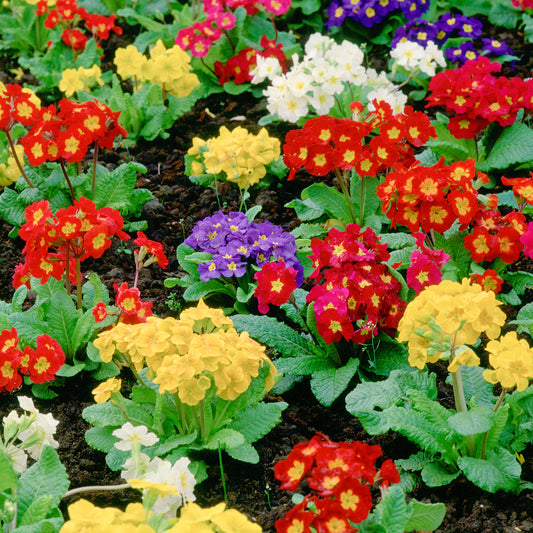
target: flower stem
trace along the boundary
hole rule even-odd
[[[97,142],[96,141],[94,145],[93,158],[92,179],[92,192],[93,198],[94,200],[95,191],[96,175],[96,171],[98,156],[99,146]]]
[[[335,167],[334,172],[338,179],[341,188],[344,195],[346,199],[347,204],[353,223],[357,223],[357,219],[354,212],[348,187],[344,177],[341,173],[338,167]]]
[[[63,158],[59,158],[60,165],[64,176],[68,185],[72,201],[73,204],[75,200],[75,193],[72,184],[68,175],[65,163],[65,161]]]
[[[488,431],[484,433],[481,445],[480,457],[481,459],[485,459],[486,453],[486,448],[488,437],[489,431]],[[507,390],[506,388],[503,388],[497,401],[493,408],[493,411],[495,414],[503,402],[504,398],[506,394]]]
[[[4,130],[6,134],[8,141],[11,153],[14,159],[21,174],[30,188],[35,188],[35,186],[27,175],[15,149],[15,147],[10,131]]]
[[[125,484],[102,486],[90,486],[80,487],[67,491],[63,497],[63,499],[76,494],[89,491],[111,491],[122,490],[127,489],[132,487],[129,483],[123,483]]]

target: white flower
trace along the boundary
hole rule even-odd
[[[55,434],[57,426],[59,422],[53,418],[53,414],[43,414],[38,411],[34,405],[32,399],[24,396],[19,396],[18,400],[21,408],[28,412],[35,414],[36,418],[31,424],[27,430],[23,431],[19,434],[19,440],[24,441],[30,439],[37,439],[39,442],[28,447],[27,451],[34,460],[38,461],[46,444],[58,449],[59,443],[53,437]]]
[[[311,35],[305,45],[305,53],[308,58],[324,57],[326,53],[334,42],[332,39],[317,32]]]
[[[113,431],[112,435],[120,439],[119,441],[114,444],[117,449],[123,451],[130,451],[134,445],[151,446],[160,440],[154,433],[148,431],[147,426],[133,426],[130,422],[126,422],[122,427]]]
[[[120,476],[126,480],[133,479],[144,479],[145,475],[150,469],[151,462],[150,457],[146,454],[141,451],[136,459],[132,456],[127,459],[126,460],[123,465],[123,470]]]
[[[22,473],[26,471],[27,467],[27,455],[24,450],[12,444],[8,444],[7,448],[3,450],[6,456],[10,462],[14,470],[18,473]]]
[[[446,67],[446,61],[442,52],[432,41],[429,41],[425,49],[424,54],[420,62],[419,67],[421,71],[431,77],[435,75],[436,69],[437,64],[442,67]]]
[[[273,78],[281,74],[282,72],[281,66],[278,59],[274,57],[264,57],[257,54],[257,63],[255,68],[251,72],[252,77],[251,84],[257,84],[262,83],[266,79],[273,80]]]
[[[397,64],[405,68],[406,70],[411,71],[418,67],[419,64],[424,55],[424,49],[419,43],[408,41],[400,41],[391,52],[391,57],[396,60]]]
[[[316,110],[317,114],[322,115],[328,114],[329,110],[334,106],[335,100],[333,96],[328,92],[324,91],[320,86],[313,89],[312,95],[310,99],[310,103]]]
[[[382,87],[372,91],[368,95],[369,102],[368,107],[369,111],[374,111],[375,108],[372,102],[375,100],[387,102],[391,107],[394,114],[402,113],[404,107],[407,102],[407,96],[400,91],[394,90],[394,86],[391,84],[393,88]]]
[[[296,97],[305,97],[307,93],[311,88],[312,77],[310,75],[306,74],[300,70],[296,71],[292,71],[288,73],[286,79],[289,92]]]
[[[305,97],[297,97],[291,94],[285,94],[277,103],[277,114],[282,120],[286,120],[290,122],[296,122],[300,118],[306,116],[309,110],[308,103],[308,99]]]

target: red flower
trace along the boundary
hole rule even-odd
[[[286,267],[282,258],[278,262],[274,261],[265,263],[260,271],[255,273],[254,278],[258,284],[254,291],[254,295],[258,301],[258,310],[264,314],[268,312],[269,308],[269,304],[280,305],[287,302],[290,296],[297,287],[297,270],[291,267]]]
[[[313,458],[298,451],[293,450],[286,459],[283,460],[276,463],[275,468],[275,477],[277,480],[282,482],[280,488],[283,490],[295,491],[306,473],[311,469],[313,462]]]
[[[388,459],[383,462],[379,474],[379,476],[382,481],[381,483],[381,487],[388,487],[392,484],[400,483],[401,479],[399,473],[395,464],[392,459]]]
[[[9,353],[16,349],[19,341],[18,337],[18,333],[15,327],[13,327],[9,330],[3,330],[0,334],[0,354],[4,354]]]
[[[63,42],[74,50],[84,50],[86,46],[88,39],[80,30],[73,28],[75,29],[65,29],[62,33],[61,38]]]
[[[471,256],[474,261],[479,262],[484,260],[491,261],[497,257],[498,253],[498,248],[497,237],[490,234],[486,227],[480,226],[476,226],[474,229],[472,234],[465,236],[464,243],[465,248],[471,252]]]
[[[92,313],[96,322],[100,323],[101,322],[107,317],[107,307],[105,303],[104,302],[100,302],[93,308]]]
[[[334,490],[335,499],[341,506],[349,520],[355,523],[359,523],[367,518],[372,507],[372,498],[370,488],[366,485],[361,484],[360,481],[352,477],[343,480]]]
[[[491,269],[487,269],[483,274],[472,274],[470,277],[471,282],[480,285],[484,291],[493,291],[496,295],[501,291],[501,287],[504,281],[498,277],[497,272]]]
[[[114,288],[117,292],[116,299],[116,304],[124,314],[128,315],[136,315],[141,308],[140,293],[139,289],[135,287],[129,288],[127,282],[123,282],[120,287],[116,284],[114,284]]]
[[[105,224],[101,223],[93,226],[93,227],[84,233],[83,242],[87,255],[94,258],[99,258],[111,245],[111,241],[109,227]]]
[[[135,250],[135,255],[142,261],[147,252],[151,257],[144,264],[145,267],[155,262],[163,269],[168,266],[168,260],[164,252],[163,246],[161,243],[147,239],[146,235],[142,232],[138,230],[137,234],[137,238],[133,241],[141,250]]]
[[[44,334],[37,337],[36,342],[37,346],[34,352],[30,353],[29,361],[27,367],[32,382],[37,383],[42,383],[53,380],[57,372],[65,362],[65,356],[60,344],[48,335]]]

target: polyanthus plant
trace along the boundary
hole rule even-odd
[[[356,100],[362,102],[373,110],[372,101],[375,99],[388,101],[395,113],[401,112],[408,98],[394,85],[384,73],[379,74],[373,69],[364,67],[364,52],[359,46],[346,40],[339,44],[329,37],[314,32],[306,43],[303,58],[293,57],[294,63],[290,70],[286,73],[270,59],[258,59],[253,75],[252,83],[261,83],[268,78],[269,86],[262,92],[267,99],[267,108],[271,116],[268,120],[279,119],[300,124],[303,120],[319,115],[330,115],[336,117],[351,117],[350,103]]]
[[[294,506],[281,518],[275,522],[276,533],[289,533],[304,528],[331,533],[335,531],[370,531],[374,530],[395,531],[434,531],[444,519],[445,507],[442,503],[426,504],[413,499],[407,504],[404,492],[400,485],[401,479],[395,464],[391,459],[380,461],[382,450],[379,445],[369,445],[359,441],[349,442],[332,442],[327,436],[318,434],[309,441],[296,444],[286,458],[275,464],[275,478],[281,482],[281,489],[295,492],[305,480],[308,494],[294,494],[293,499]]]
[[[129,400],[117,392],[96,396],[100,403],[84,410],[83,417],[94,426],[86,434],[86,442],[107,454],[106,460],[112,469],[119,469],[127,458],[114,445],[117,440],[111,433],[133,417],[158,437],[159,442],[143,451],[154,456],[175,458],[204,450],[223,450],[236,459],[253,463],[260,459],[251,444],[267,433],[279,421],[282,410],[287,406],[284,402],[262,403],[263,396],[273,387],[276,369],[265,353],[265,348],[244,333],[238,334],[229,318],[225,317],[221,310],[208,308],[201,300],[197,306],[183,311],[179,319],[148,317],[145,322],[137,324],[119,323],[114,327],[100,333],[94,342],[103,363],[115,361],[132,369],[137,381]]]
[[[284,175],[286,171],[280,160],[280,140],[270,136],[265,128],[261,129],[258,134],[253,134],[245,128],[238,126],[231,131],[223,125],[219,131],[219,135],[205,140],[198,137],[193,138],[193,145],[189,149],[185,158],[186,172],[193,182],[217,188],[217,181],[225,181],[236,184],[241,191],[241,209],[248,194],[248,189],[261,183],[268,183],[268,179],[275,175]]]
[[[198,222],[183,243],[178,246],[176,254],[181,267],[187,272],[186,276],[179,278],[166,278],[165,286],[172,287],[178,284],[186,288],[183,296],[185,300],[195,301],[201,298],[212,299],[227,309],[232,308],[244,313],[249,312],[255,288],[254,275],[264,265],[271,261],[281,260],[288,268],[294,268],[297,273],[295,284],[302,285],[304,271],[297,256],[296,240],[290,233],[269,222],[255,222],[249,219],[246,213],[234,212],[224,214],[219,212]]]
[[[346,398],[347,410],[358,418],[369,433],[376,434],[394,430],[406,436],[423,450],[398,463],[405,471],[421,471],[422,481],[431,486],[445,485],[462,474],[473,483],[490,492],[501,490],[520,490],[521,465],[515,454],[523,449],[530,438],[530,413],[522,407],[530,402],[533,391],[528,382],[533,376],[533,351],[526,340],[518,338],[515,332],[500,334],[507,318],[494,294],[465,279],[460,283],[446,280],[425,289],[408,305],[398,327],[398,341],[408,343],[409,363],[418,370],[393,371],[386,381],[358,385]],[[455,409],[445,408],[437,398],[436,377],[426,371],[426,364],[442,364],[446,365],[453,391]],[[477,347],[482,334],[486,335],[489,367],[483,368]],[[493,385],[498,385],[499,398],[493,396]]]

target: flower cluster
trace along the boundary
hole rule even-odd
[[[448,126],[451,133],[457,138],[472,139],[491,122],[496,122],[502,126],[508,126],[514,123],[520,110],[530,114],[533,110],[533,80],[524,80],[517,77],[511,78],[495,76],[501,71],[501,64],[497,62],[491,62],[488,58],[481,56],[474,60],[468,61],[459,68],[441,72],[431,79],[429,86],[428,106],[443,106],[447,112],[452,113]]]
[[[41,106],[39,98],[30,90],[23,88],[17,84],[8,84],[6,85],[0,84],[0,130],[7,132],[11,130],[17,122],[25,126],[30,126],[33,124]]]
[[[233,11],[239,7],[244,7],[248,15],[256,14],[259,9],[278,16],[286,13],[290,6],[292,0],[203,0],[203,7],[206,17],[204,21],[197,21],[191,26],[180,29],[174,42],[184,50],[190,50],[193,56],[203,58],[208,54],[210,49],[221,37],[223,33],[229,38],[228,32],[235,27],[236,19]]]
[[[473,231],[464,238],[464,247],[470,251],[472,259],[477,262],[492,261],[497,258],[508,264],[512,263],[518,259],[524,247],[521,237],[527,232],[526,217],[521,212],[511,211],[503,216],[497,209],[480,208],[473,221]]]
[[[412,73],[419,71],[431,77],[435,75],[437,65],[441,67],[446,67],[446,62],[443,53],[433,41],[429,41],[424,45],[408,40],[404,40],[398,42],[391,52],[390,56],[394,59],[397,66],[404,68],[407,72]]]
[[[118,75],[124,79],[133,78],[137,89],[139,83],[146,82],[160,85],[165,92],[176,97],[188,96],[199,83],[198,77],[191,71],[190,58],[178,45],[167,49],[159,39],[155,46],[150,49],[149,58],[139,52],[133,44],[116,50],[114,61]]]
[[[383,462],[380,469],[376,469],[376,460],[383,454],[380,445],[370,445],[357,441],[351,443],[343,442],[334,442],[320,433],[306,443],[297,444],[286,458],[275,465],[275,478],[282,482],[281,489],[295,491],[305,477],[311,490],[316,491],[316,495],[307,495],[302,502],[296,505],[281,519],[275,523],[276,533],[290,533],[296,531],[342,532],[357,531],[353,524],[358,524],[367,518],[373,506],[371,487],[378,483],[382,492],[386,491],[389,486],[400,482],[398,471],[393,461],[388,459]]]
[[[387,250],[387,245],[380,243],[373,231],[368,227],[363,233],[359,225],[349,224],[344,232],[332,228],[323,242],[315,237],[311,242],[312,254],[310,258],[315,269],[310,278],[315,280],[316,285],[312,288],[307,297],[307,302],[314,302],[314,309],[318,331],[327,343],[338,342],[342,337],[347,340],[362,344],[377,334],[380,329],[389,334],[394,334],[405,304],[398,295],[401,285],[391,274],[386,264],[390,256]]]
[[[283,148],[283,161],[290,170],[288,180],[292,179],[299,168],[304,167],[308,173],[317,176],[323,176],[337,168],[344,170],[353,169],[360,176],[376,176],[380,171],[393,166],[409,166],[414,160],[412,145],[422,146],[434,132],[427,116],[420,112],[415,112],[408,105],[402,114],[393,114],[391,107],[384,101],[375,101],[376,110],[368,115],[364,121],[334,118],[327,115],[307,120],[302,129],[288,131]],[[366,144],[368,136],[372,136],[371,140]]]
[[[242,189],[246,190],[251,186],[256,185],[267,173],[267,166],[277,160],[280,155],[280,142],[277,138],[269,136],[267,130],[263,127],[256,136],[239,126],[230,131],[224,126],[219,129],[219,136],[210,138],[206,141],[198,137],[193,138],[193,146],[187,151],[190,163],[190,170],[189,175],[211,174],[216,175],[222,174],[223,179],[236,184]]]
[[[260,223],[249,221],[245,214],[238,212],[232,212],[226,215],[220,211],[216,214],[205,218],[197,223],[193,229],[191,235],[183,242],[188,246],[211,255],[212,259],[198,264],[198,271],[201,281],[207,282],[211,279],[223,276],[227,278],[234,277],[238,278],[244,276],[250,264],[254,264],[260,267],[272,260],[283,259],[287,267],[292,267],[298,271],[298,286],[303,282],[303,269],[296,257],[296,246],[294,236],[268,221]]]
[[[209,308],[201,300],[197,307],[185,310],[178,320],[171,318],[148,317],[145,323],[129,325],[120,323],[111,329],[101,332],[94,341],[103,362],[110,362],[117,351],[128,359],[138,372],[147,365],[149,375],[154,376],[153,382],[159,386],[159,392],[176,393],[182,403],[193,406],[202,401],[213,386],[219,398],[232,402],[246,391],[263,366],[267,365],[271,368],[265,386],[268,391],[273,385],[276,369],[265,353],[265,349],[245,333],[239,334],[233,329],[231,320],[223,315],[222,310]]]
[[[416,164],[395,170],[385,176],[385,181],[378,186],[377,193],[381,200],[383,211],[390,220],[393,228],[398,224],[406,226],[414,233],[421,228],[426,233],[432,230],[442,233],[451,227],[454,221],[458,219],[463,229],[471,223],[479,210],[478,192],[473,184],[476,177],[474,159],[445,165],[442,158],[438,163],[430,167],[423,167]]]
[[[335,98],[349,88],[358,87],[369,87],[370,91],[366,95],[366,100],[370,102],[375,99],[388,101],[396,112],[401,112],[407,99],[388,79],[384,73],[379,75],[374,69],[364,69],[364,53],[357,45],[346,40],[339,44],[329,37],[314,32],[305,44],[305,56],[297,61],[293,57],[293,66],[286,74],[282,73],[279,68],[273,68],[270,63],[259,61],[256,69],[253,73],[252,83],[262,83],[267,76],[271,83],[263,92],[267,99],[267,108],[270,113],[290,122],[295,122],[313,112],[319,115],[326,115],[335,106]]]
[[[122,29],[115,25],[116,14],[107,17],[102,15],[88,13],[85,8],[78,6],[76,0],[56,0],[55,7],[50,9],[47,0],[38,0],[36,12],[38,16],[47,14],[44,24],[45,28],[52,29],[59,25],[61,29],[61,38],[64,43],[76,51],[84,50],[88,39],[87,35],[82,31],[76,27],[80,22],[84,23],[86,30],[90,33],[92,37],[105,40],[109,38],[111,30],[118,35],[122,35]]]
[[[533,0],[511,0],[514,7],[518,7],[522,10],[531,9],[533,9]]]
[[[410,263],[406,273],[407,284],[414,289],[416,294],[420,292],[428,286],[437,284],[442,281],[442,267],[451,257],[442,250],[434,250],[429,248],[424,245],[424,240],[426,239],[426,235],[422,233],[416,233],[412,236],[415,236],[417,249],[413,250],[410,257]]]
[[[214,72],[218,79],[221,85],[233,80],[237,84],[242,84],[254,80],[254,70],[257,65],[259,60],[274,60],[276,63],[276,71],[286,72],[287,59],[284,53],[282,44],[269,39],[264,34],[260,40],[260,45],[264,50],[257,50],[251,47],[245,48],[241,50],[234,56],[227,60],[225,64],[220,61],[215,61],[214,66]]]
[[[326,12],[328,19],[325,25],[329,28],[342,25],[346,18],[352,19],[357,23],[369,28],[381,23],[385,18],[399,10],[409,20],[421,16],[430,8],[430,0],[338,0],[334,0],[328,7]]]
[[[465,347],[458,355],[454,349],[463,345],[474,345],[483,332],[490,339],[496,339],[500,334],[501,329],[507,317],[500,307],[502,303],[497,300],[493,291],[484,291],[479,284],[471,284],[468,279],[463,279],[462,283],[445,280],[438,284],[427,287],[408,305],[398,326],[398,342],[408,341],[409,363],[413,366],[422,369],[428,363],[436,362],[442,358],[450,358],[449,370],[454,373],[461,364],[478,366],[480,360],[471,349]],[[452,347],[454,354],[450,354]]]
[[[481,286],[483,290],[488,291],[494,292],[494,294],[498,294],[501,290],[504,281],[499,277],[496,271],[491,269],[487,269],[483,274],[479,274],[475,273],[471,275],[469,279],[472,284],[477,284]]]
[[[533,350],[525,339],[518,339],[516,332],[510,332],[496,340],[492,340],[486,345],[486,350],[489,354],[489,363],[494,368],[483,371],[483,376],[487,382],[494,384],[500,383],[503,389],[508,389],[516,387],[518,391],[524,390],[529,384],[529,380],[533,379]]]
[[[150,511],[146,511],[141,503],[132,503],[128,504],[125,511],[113,507],[99,508],[83,498],[68,506],[69,520],[65,522],[59,533],[99,533],[103,531],[126,531],[130,533],[155,533],[160,530],[169,533],[186,533],[194,530],[198,530],[204,533],[232,533],[236,531],[240,533],[261,533],[261,527],[247,519],[245,515],[234,509],[226,509],[226,503],[221,503],[210,508],[202,508],[194,503],[190,503],[181,510],[180,517],[161,525],[161,518],[152,528],[150,519],[154,517]],[[153,484],[153,490],[162,493],[167,490],[164,484]]]
[[[257,286],[254,291],[254,295],[258,301],[258,308],[259,312],[264,314],[268,312],[269,308],[269,304],[277,305],[281,305],[287,302],[291,295],[298,285],[298,271],[294,268],[286,266],[284,261],[281,259],[278,261],[272,261],[264,264],[259,272],[255,273],[254,278],[257,282]]]
[[[47,161],[63,160],[69,162],[79,162],[84,158],[91,144],[95,143],[100,147],[111,149],[115,138],[120,135],[127,136],[127,132],[122,128],[118,122],[120,111],[114,112],[105,104],[95,100],[79,103],[65,99],[59,101],[59,112],[54,105],[41,108],[32,112],[31,121],[27,124],[32,126],[27,135],[20,139],[20,143],[24,146],[24,152],[31,166],[37,166]]]
[[[47,200],[36,201],[25,209],[25,223],[20,227],[19,236],[27,243],[22,251],[26,254],[25,261],[16,267],[13,283],[15,287],[25,284],[29,287],[29,275],[39,279],[43,285],[51,277],[61,280],[66,271],[68,279],[76,283],[76,262],[85,260],[89,257],[98,258],[111,246],[111,238],[116,235],[123,240],[129,240],[129,235],[122,231],[123,221],[118,211],[108,207],[97,209],[92,200],[82,198],[74,201],[74,205],[58,210],[54,216]]]
[[[12,327],[10,331],[6,329],[0,332],[0,390],[11,391],[18,388],[22,385],[22,376],[28,376],[33,383],[42,383],[53,380],[56,374],[65,361],[65,355],[60,345],[47,334],[37,336],[35,349],[28,345],[23,348],[21,346],[22,341],[19,337],[16,327]]]
[[[4,162],[0,163],[0,187],[7,186],[17,181],[21,175],[20,170],[15,157],[8,152],[6,152],[2,155],[7,156]],[[16,154],[16,156],[20,162],[23,156],[23,147],[18,144],[14,147]]]
[[[505,42],[490,38],[481,38],[479,52],[474,46],[482,33],[482,23],[477,19],[460,14],[445,13],[434,22],[417,18],[408,22],[396,30],[392,43],[393,49],[399,42],[408,41],[414,41],[425,47],[430,40],[442,48],[449,39],[458,38],[465,40],[457,47],[446,46],[445,55],[453,63],[462,63],[476,58],[481,55],[488,56],[514,55],[512,51]]]
[[[102,86],[104,83],[101,78],[102,73],[101,69],[98,65],[94,65],[90,68],[78,67],[80,68],[65,69],[62,74],[62,77],[59,83],[59,89],[65,93],[66,97],[70,97],[79,91],[87,91],[96,84]]]
[[[24,396],[17,396],[20,407],[24,412],[21,416],[14,410],[3,418],[3,436],[0,436],[0,450],[4,453],[16,473],[26,472],[28,456],[37,461],[41,456],[43,449],[46,445],[58,448],[59,444],[54,437],[58,423],[50,413],[42,415],[35,406],[31,398]]]

